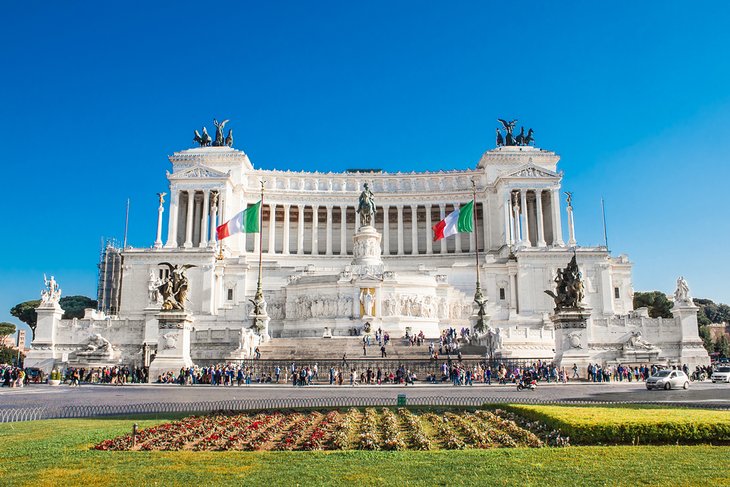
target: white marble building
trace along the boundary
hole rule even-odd
[[[168,271],[163,262],[196,265],[187,272],[190,282],[188,311],[192,313],[191,356],[193,361],[240,359],[249,355],[255,342],[246,331],[251,325],[251,300],[256,290],[259,249],[259,234],[238,234],[225,239],[220,260],[214,227],[261,198],[261,180],[265,187],[262,230],[263,286],[270,319],[268,330],[273,340],[283,337],[347,336],[367,322],[401,336],[407,329],[434,337],[450,325],[458,329],[473,324],[477,250],[483,290],[488,298],[489,327],[500,330],[496,356],[513,359],[555,358],[564,348],[550,318],[555,303],[543,291],[554,288],[556,270],[565,266],[575,251],[585,284],[585,304],[592,309],[584,344],[579,344],[585,361],[626,361],[632,331],[640,331],[644,341],[662,351],[650,357],[634,353],[633,359],[702,363],[708,360],[697,334],[696,317],[690,310],[672,320],[653,320],[633,312],[631,264],[626,256],[612,257],[604,247],[578,247],[570,208],[561,211],[561,178],[557,153],[528,146],[508,146],[486,151],[473,169],[431,172],[293,172],[256,168],[243,151],[228,147],[203,147],[179,151],[169,157],[169,208],[160,205],[157,237],[151,247],[125,249],[118,316],[69,322],[48,319],[50,329],[36,337],[34,350],[47,349],[43,360],[72,361],[88,335],[99,333],[112,343],[117,361],[138,363],[159,347],[158,323],[159,303],[153,284]],[[431,226],[472,197],[472,179],[476,185],[476,231],[433,242]],[[360,223],[356,209],[358,197],[367,181],[378,205],[374,228],[381,243],[377,251],[354,242]],[[568,236],[563,235],[562,215],[568,218]]]

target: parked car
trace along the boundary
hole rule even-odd
[[[45,381],[44,375],[42,369],[30,367],[25,369],[26,374],[28,383],[41,383]]]
[[[680,388],[687,389],[689,388],[689,378],[682,370],[672,370],[666,369],[658,371],[655,375],[648,378],[646,382],[646,387],[648,390],[655,389],[663,389],[667,390]]]
[[[711,379],[713,383],[722,382],[730,383],[730,366],[720,366],[712,373]]]

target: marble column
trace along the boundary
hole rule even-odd
[[[389,228],[389,206],[383,204],[382,208],[383,214],[383,224],[382,239],[383,255],[389,255],[390,251],[389,250],[390,245],[389,244],[390,233]]]
[[[347,255],[347,244],[346,240],[347,226],[347,205],[341,205],[340,208],[341,217],[340,232],[340,255]]]
[[[203,248],[207,247],[208,243],[208,230],[209,215],[210,201],[209,203],[210,191],[205,189],[203,192],[203,202],[201,214],[201,233],[199,247]]]
[[[566,210],[567,212],[568,221],[569,237],[568,246],[572,247],[576,246],[573,210],[572,206],[568,205]]]
[[[417,215],[418,205],[411,205],[411,217],[412,223],[411,227],[412,233],[411,237],[412,241],[411,255],[419,255],[418,230],[418,226]]]
[[[544,238],[544,220],[542,200],[542,196],[543,190],[539,189],[535,190],[536,200],[537,226],[537,238],[538,236],[537,245],[539,247],[546,247],[546,242]]]
[[[158,249],[162,247],[162,239],[161,241],[162,233],[162,224],[164,208],[162,197],[159,197],[158,216],[156,238],[154,244],[154,248]]]
[[[298,205],[298,220],[297,243],[297,254],[301,256],[304,252],[304,205]]]
[[[432,254],[433,250],[432,246],[433,242],[432,217],[431,218],[432,205],[429,203],[425,205],[426,213],[426,229],[427,233],[426,244],[426,254]]]
[[[447,252],[447,244],[446,239],[442,238],[440,241],[440,253],[442,254],[446,254]],[[444,220],[445,216],[445,203],[441,203],[440,205],[439,203],[440,217],[440,221]]]
[[[168,237],[165,246],[167,248],[177,248],[177,243],[178,217],[179,212],[178,208],[179,202],[179,191],[174,188],[171,192],[169,216],[168,219]]]
[[[318,206],[312,204],[312,243],[311,247],[312,247],[311,255],[318,255]]]
[[[456,233],[455,238],[455,253],[462,253],[461,237],[462,233]],[[454,211],[456,211],[461,208],[459,203],[455,203],[457,204],[454,204]]]
[[[521,225],[523,236],[522,242],[525,247],[531,247],[529,225],[529,220],[527,202],[527,190],[523,189],[520,190],[521,196],[521,210],[522,218]]]
[[[559,189],[555,188],[551,190],[551,205],[553,225],[553,233],[554,237],[553,246],[565,246],[563,239],[560,206],[560,202]]]
[[[514,230],[513,230],[515,242],[519,245],[523,243],[523,235],[521,231],[521,218],[520,214],[521,212],[519,200],[516,192],[515,194],[513,210],[513,216]]]
[[[505,238],[504,243],[510,247],[513,243],[512,230],[513,228],[510,193],[508,191],[505,195],[503,200],[504,216],[504,230]]]
[[[287,255],[289,254],[290,236],[290,204],[283,204],[284,214],[283,233],[282,237],[283,241],[282,250],[282,254]]]
[[[332,255],[332,233],[333,217],[332,212],[333,208],[332,205],[327,205],[326,208],[326,250],[325,252],[327,256]]]
[[[186,232],[185,234],[186,238],[184,244],[184,248],[191,248],[192,246],[193,217],[194,199],[195,191],[191,190],[188,190],[187,214],[186,217]]]
[[[211,195],[212,199],[212,206],[210,212],[210,230],[209,247],[214,247],[217,240],[217,221],[216,221],[218,209],[218,201],[219,193],[216,192]]]
[[[397,221],[398,235],[398,255],[403,255],[404,253],[403,225],[403,205],[397,205],[397,215],[398,217]]]
[[[269,209],[270,213],[269,222],[268,248],[268,254],[275,254],[275,248],[276,212],[276,204],[269,204]]]
[[[514,313],[518,313],[518,305],[517,282],[517,269],[509,269],[510,287],[510,302],[509,306],[510,314]]]

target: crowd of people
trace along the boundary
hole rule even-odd
[[[656,374],[663,367],[653,364],[649,365],[629,366],[620,364],[616,365],[601,365],[597,363],[587,365],[587,374],[585,378],[591,382],[620,382],[645,381],[651,376]],[[712,374],[712,366],[696,366],[695,371],[690,371],[689,365],[685,364],[680,366],[672,365],[673,370],[681,369],[686,375],[698,380],[705,378],[709,378]],[[579,377],[577,364],[573,364],[573,375]]]
[[[79,386],[82,382],[94,384],[105,384],[122,385],[126,383],[147,383],[147,373],[145,369],[141,367],[115,366],[110,367],[82,368],[70,367],[64,370],[63,379],[73,386]]]
[[[258,366],[258,362],[218,364],[203,366],[196,365],[158,375],[155,382],[185,385],[206,384],[216,386],[238,386],[254,384],[290,384],[294,386],[304,386],[326,382],[332,385],[348,385],[414,384],[420,380],[429,383],[450,383],[455,386],[473,385],[477,383],[490,384],[505,384],[523,381],[566,383],[570,380],[585,380],[598,383],[644,381],[663,367],[656,365],[613,365],[589,364],[583,374],[576,363],[571,368],[557,367],[554,363],[540,360],[524,365],[504,364],[491,365],[485,362],[467,364],[459,358],[454,361],[450,358],[431,367],[419,366],[424,375],[421,379],[407,363],[388,368],[376,363],[358,368],[351,366],[345,354],[340,365],[329,365],[321,377],[318,363],[298,366],[294,361],[290,365]],[[95,368],[78,368],[70,367],[64,370],[61,378],[72,386],[78,386],[82,383],[121,385],[127,383],[144,383],[148,382],[147,369],[140,367],[114,366]],[[3,387],[21,387],[29,381],[28,373],[24,369],[0,363],[0,381]],[[671,367],[682,370],[689,376],[698,380],[709,378],[713,370],[713,366],[697,366],[693,372],[685,365]],[[387,334],[379,331],[375,334],[377,343],[383,348],[389,341]],[[450,329],[442,337],[440,347],[450,343],[457,330]],[[424,339],[415,334],[414,346],[418,346]]]
[[[3,387],[23,387],[26,382],[26,372],[21,368],[6,364],[0,364],[0,379]]]

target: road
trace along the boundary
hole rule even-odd
[[[76,389],[65,385],[57,387],[34,385],[19,389],[0,388],[0,409],[7,408],[43,406],[143,404],[153,402],[180,403],[237,399],[262,399],[336,397],[346,396],[355,398],[362,397],[390,398],[404,392],[410,397],[438,396],[455,397],[471,396],[483,397],[506,402],[523,399],[527,396],[549,401],[644,402],[658,402],[677,403],[698,406],[702,405],[730,407],[730,384],[693,383],[689,390],[657,391],[647,391],[643,383],[622,383],[602,384],[579,383],[563,384],[540,384],[535,391],[516,391],[515,385],[479,385],[455,387],[451,385],[421,385],[408,387],[391,385],[351,386],[347,385],[339,386],[319,385],[303,387],[294,387],[290,385],[256,385],[237,387],[158,385],[129,385],[121,386],[99,385],[84,385]]]

